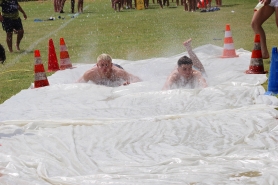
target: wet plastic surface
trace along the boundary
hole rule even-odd
[[[204,89],[180,89],[165,91],[161,91],[166,78],[175,67],[177,59],[185,53],[167,58],[155,58],[136,62],[117,59],[112,61],[121,65],[126,70],[142,78],[142,82],[119,87],[108,87],[100,86],[90,83],[74,83],[80,76],[95,64],[76,64],[74,69],[58,71],[48,78],[50,86],[34,89],[23,90],[19,93],[0,105],[0,184],[42,185],[55,184],[74,184],[78,185],[97,184],[196,184],[278,184],[277,165],[277,136],[278,130],[277,112],[274,108],[278,105],[277,97],[264,95],[265,91],[261,85],[267,80],[266,74],[244,74],[250,63],[251,52],[243,50],[237,50],[239,57],[226,59],[220,58],[223,49],[212,45],[205,45],[194,50],[206,69],[209,87]]]

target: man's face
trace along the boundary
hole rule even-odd
[[[110,61],[100,60],[97,64],[97,66],[99,70],[102,74],[106,74],[110,72],[112,68],[112,63]]]
[[[192,75],[192,64],[182,64],[182,65],[178,67],[178,71],[180,75],[186,78],[190,78]]]

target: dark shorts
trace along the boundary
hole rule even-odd
[[[14,29],[18,31],[19,30],[23,30],[23,26],[20,18],[16,19],[4,18],[3,23],[2,21],[3,30],[5,30],[7,32],[13,32]]]
[[[121,69],[123,69],[123,67],[118,64],[113,63],[113,65]]]

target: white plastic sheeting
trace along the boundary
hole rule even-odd
[[[207,81],[210,87],[202,89],[181,89],[165,91],[161,91],[166,78],[175,67],[179,57],[188,54],[184,53],[167,58],[155,58],[138,61],[113,60],[126,70],[140,77],[144,81],[126,86],[114,87],[99,86],[91,83],[74,83],[78,78],[94,64],[77,64],[74,69],[59,71],[48,78],[50,86],[41,88],[23,90],[0,105],[0,184],[42,185],[51,184],[74,184],[78,185],[101,184],[212,184],[278,184],[278,167],[277,157],[278,129],[277,112],[274,108],[278,105],[277,97],[264,95],[265,89],[260,85],[267,80],[266,74],[248,75],[243,72],[249,68],[251,53],[242,49],[237,50],[238,58],[221,59],[222,48],[211,45],[204,45],[194,50],[204,65],[207,72]]]

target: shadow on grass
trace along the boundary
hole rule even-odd
[[[241,4],[231,4],[227,5],[223,5],[220,7],[232,7],[240,5]]]
[[[81,14],[88,13],[97,13],[93,11],[83,11],[83,13]]]
[[[23,54],[27,54],[34,53],[34,50],[21,50],[19,51],[18,52],[18,53]]]

